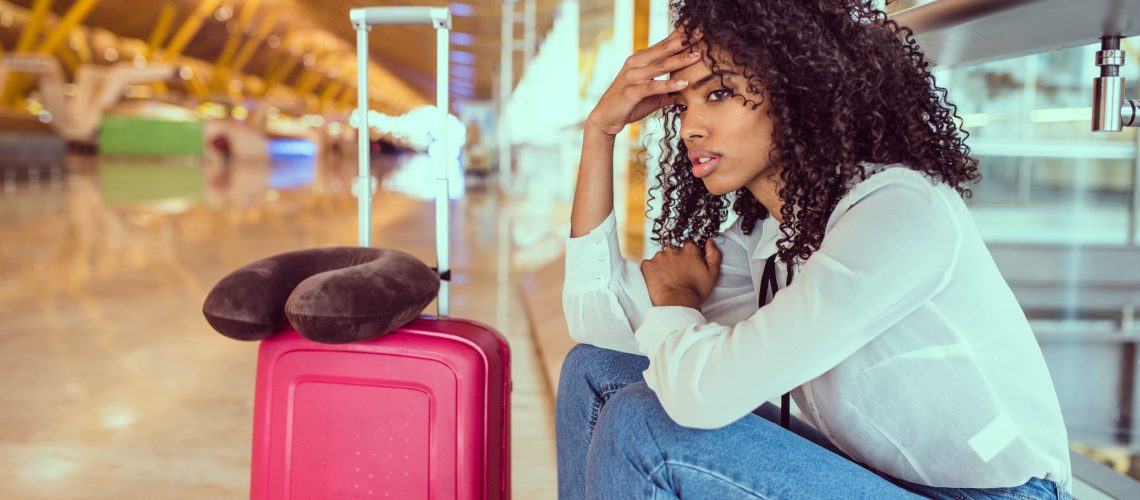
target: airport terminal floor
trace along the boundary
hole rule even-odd
[[[322,176],[320,183],[271,190],[267,181],[276,175],[268,165],[234,164],[227,175],[218,164],[206,165],[206,193],[196,200],[169,203],[119,202],[105,198],[110,181],[97,160],[90,160],[65,179],[0,190],[0,319],[0,366],[6,367],[0,399],[0,490],[5,498],[34,499],[87,498],[237,498],[248,495],[254,383],[258,344],[228,339],[213,331],[202,316],[202,301],[218,278],[248,262],[291,249],[356,244],[356,200],[348,190],[348,177]],[[551,256],[518,255],[511,261],[500,260],[501,230],[529,230],[509,223],[512,215],[527,212],[475,190],[453,204],[453,315],[495,325],[510,340],[513,366],[512,432],[515,498],[554,498],[554,458],[551,396],[538,365],[518,289],[519,273]],[[404,250],[427,262],[434,262],[433,201],[386,189],[381,183],[374,200],[374,245]],[[133,169],[135,175],[198,167],[139,163],[114,167]],[[531,218],[518,216],[535,231],[545,231]],[[513,261],[520,267],[502,272],[499,266]],[[386,173],[396,175],[407,162],[401,161]]]
[[[1021,310],[1007,300],[1004,313],[1028,320],[1020,346],[1040,349],[1063,416],[1077,499],[1140,498],[1140,127],[1133,88],[1140,77],[1140,0],[874,0],[870,1],[724,0],[0,0],[0,500],[99,499],[470,498],[500,498],[504,482],[519,500],[557,499],[555,401],[562,364],[575,344],[563,308],[572,205],[580,199],[576,229],[613,198],[616,245],[586,242],[594,252],[568,266],[592,283],[595,309],[576,308],[573,287],[567,297],[576,331],[620,332],[643,310],[611,292],[626,286],[610,264],[659,256],[651,235],[663,201],[674,196],[667,220],[704,225],[713,185],[746,212],[764,199],[812,213],[840,194],[833,173],[857,172],[857,162],[912,163],[980,180],[966,198],[962,227],[976,231]],[[373,250],[336,250],[370,257],[333,273],[308,261],[248,275],[215,303],[210,291],[245,265],[290,251],[364,245],[411,253],[395,267]],[[311,315],[360,340],[322,343],[282,319],[303,283],[342,283],[307,297]],[[776,115],[744,115],[723,96],[750,74],[744,94],[761,90]],[[436,198],[448,198],[450,270],[438,267]],[[450,321],[436,321],[431,299],[437,275],[449,281]],[[732,293],[755,319],[760,266]],[[776,167],[800,181],[774,194],[753,182]],[[1013,337],[969,308],[972,331],[1002,341]],[[795,232],[827,238],[817,214],[790,220]],[[265,341],[241,341],[221,335],[219,325],[261,329]],[[882,243],[899,210],[884,212],[866,238]],[[362,194],[371,192],[369,243],[359,233]],[[1025,372],[999,350],[972,345],[1021,377]],[[694,383],[700,399],[729,385]],[[671,99],[647,100],[642,92],[669,88]],[[804,366],[792,354],[767,370]],[[781,150],[777,161],[763,162],[762,144]],[[393,441],[359,448],[365,433]],[[678,38],[695,21],[702,40]],[[654,101],[663,108],[647,115],[632,112]],[[824,318],[830,296],[811,302]],[[768,136],[773,116],[791,119]],[[1044,369],[1025,386],[1044,388]],[[656,232],[693,230],[666,222]],[[838,407],[851,390],[827,399]]]

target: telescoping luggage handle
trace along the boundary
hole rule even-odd
[[[449,288],[450,276],[449,253],[449,175],[448,171],[449,63],[449,33],[452,24],[450,9],[426,7],[371,7],[350,9],[349,17],[357,36],[357,83],[358,147],[359,174],[358,181],[358,230],[360,246],[371,247],[371,195],[368,83],[368,65],[369,57],[368,34],[373,25],[420,24],[431,24],[437,31],[437,106],[440,112],[440,142],[437,159],[436,222],[437,268],[441,278],[437,304],[439,317],[449,316]]]

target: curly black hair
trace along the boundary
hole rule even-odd
[[[804,261],[820,247],[830,214],[852,185],[870,175],[862,163],[901,164],[954,187],[965,199],[973,194],[965,185],[981,180],[976,163],[964,141],[970,134],[956,126],[957,108],[947,100],[947,90],[937,86],[927,61],[908,28],[901,27],[867,0],[675,0],[671,6],[676,15],[675,27],[682,27],[690,39],[696,29],[703,33],[705,58],[714,73],[730,69],[742,75],[749,91],[767,100],[773,123],[771,161],[781,167],[779,195],[783,201],[778,254],[782,262]],[[681,111],[677,105],[662,109],[665,125],[660,172],[649,196],[662,198],[662,212],[654,221],[653,240],[660,244],[678,246],[690,238],[700,243],[716,234],[727,217],[730,201],[745,234],[750,234],[757,222],[771,216],[746,187],[724,196],[712,195],[693,174],[684,143],[678,139]],[[709,47],[731,56],[730,68],[721,68]],[[730,89],[742,104],[756,109],[761,103],[749,99],[737,89]]]

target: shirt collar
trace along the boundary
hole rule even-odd
[[[773,216],[769,215],[769,217],[759,222],[759,227],[755,229],[760,232],[758,243],[752,255],[753,260],[765,260],[777,251],[777,242],[780,238],[779,223]]]

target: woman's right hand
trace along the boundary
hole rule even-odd
[[[702,53],[693,49],[693,44],[702,37],[699,32],[695,33],[689,44],[685,44],[685,36],[682,28],[678,28],[665,39],[652,46],[637,52],[628,58],[617,76],[603,95],[586,120],[587,126],[594,127],[610,137],[617,136],[626,125],[640,120],[657,110],[670,104],[673,100],[666,94],[682,90],[689,83],[683,80],[654,80],[655,77],[682,69],[699,61]]]

